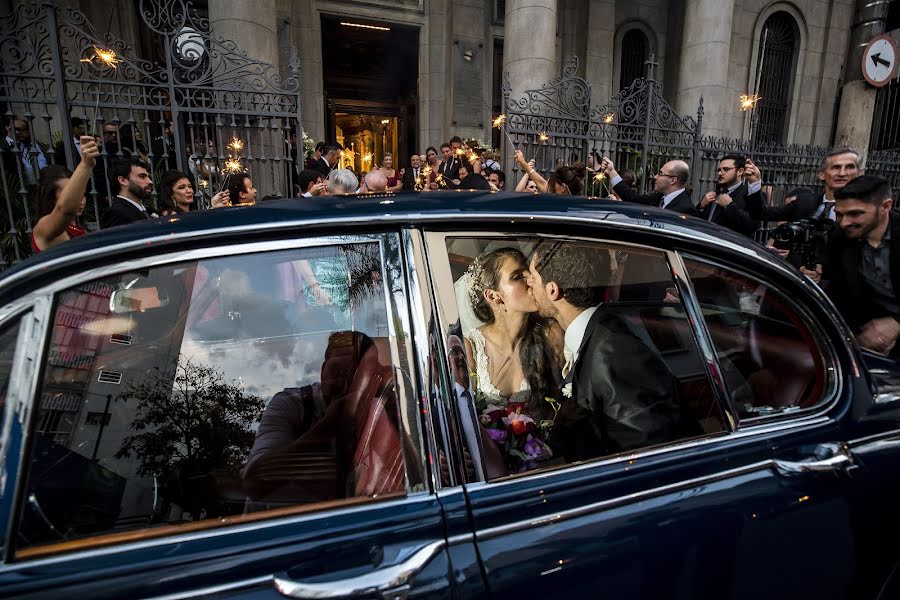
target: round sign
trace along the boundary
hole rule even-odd
[[[886,35],[880,35],[869,41],[863,53],[862,71],[866,81],[877,88],[888,84],[893,76],[896,69],[897,57],[897,51],[893,39]]]

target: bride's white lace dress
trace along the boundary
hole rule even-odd
[[[484,403],[504,407],[511,402],[525,402],[528,398],[529,387],[527,381],[523,378],[519,390],[511,395],[505,395],[493,385],[490,377],[488,356],[486,350],[486,340],[479,329],[473,328],[464,334],[471,344],[474,354],[476,381],[471,382],[476,395],[481,397]]]

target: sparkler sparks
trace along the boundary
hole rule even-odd
[[[761,99],[758,95],[755,94],[751,95],[741,95],[739,99],[740,110],[745,111],[749,110],[755,107],[756,103]]]
[[[109,50],[99,48],[94,45],[94,55],[80,60],[84,62],[92,64],[98,62],[108,68],[115,69],[121,61],[114,50],[109,49]]]
[[[243,168],[240,159],[231,158],[226,160],[224,164],[224,172],[229,174],[233,174],[241,172]]]
[[[613,122],[615,118],[615,114],[611,112],[605,115],[603,119],[604,124],[609,124]]]
[[[605,180],[606,176],[604,172],[599,172],[594,175],[593,179],[597,182],[601,182]]]
[[[492,125],[493,127],[498,129],[502,128],[507,118],[505,114],[501,114],[493,120]]]
[[[242,150],[244,146],[244,142],[236,137],[231,139],[227,147],[237,153],[238,153]]]
[[[550,137],[545,131],[539,134],[538,138],[541,143],[545,143],[549,141]]]
[[[373,155],[372,153],[368,153],[363,156],[363,160],[364,162],[368,162],[372,161],[373,157]]]

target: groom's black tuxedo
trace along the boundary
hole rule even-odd
[[[603,455],[665,442],[679,437],[681,433],[681,417],[675,379],[662,359],[624,319],[601,305],[591,317],[569,377],[572,383],[571,398],[583,409],[589,410],[589,422],[595,441],[590,444],[582,444],[582,451],[592,446]]]

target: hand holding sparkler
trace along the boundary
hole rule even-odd
[[[230,192],[226,189],[215,194],[211,199],[211,207],[212,209],[230,206],[230,199],[229,201]]]
[[[752,184],[761,181],[761,173],[759,167],[751,160],[747,158],[745,165],[744,177],[746,182],[749,184]]]
[[[86,168],[93,169],[100,154],[99,146],[95,138],[91,136],[80,136],[81,158],[79,165],[84,164]]]

